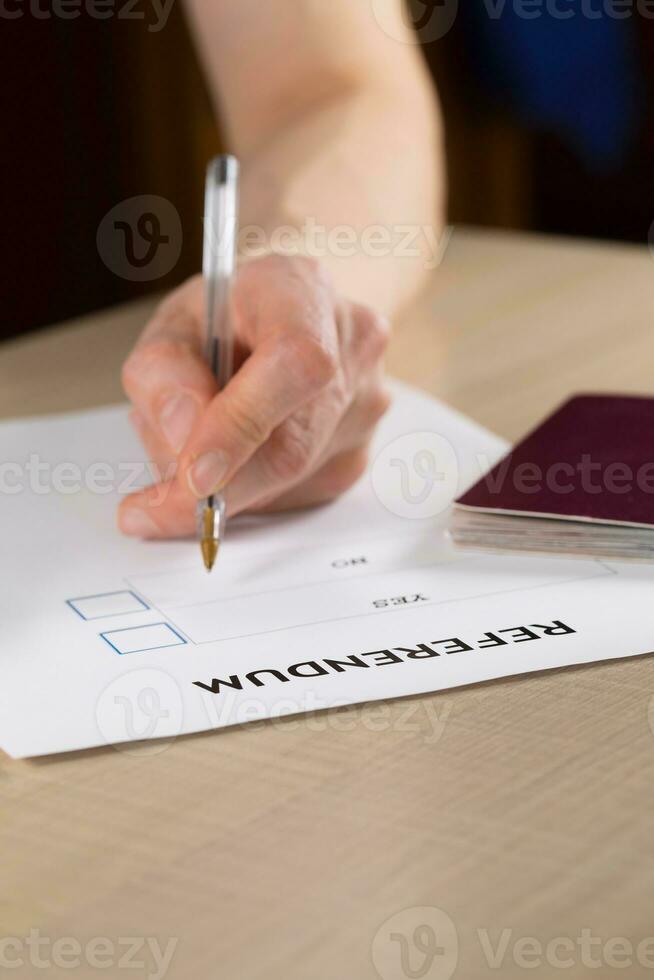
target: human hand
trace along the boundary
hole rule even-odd
[[[382,360],[389,332],[385,319],[368,308],[338,297],[324,269],[316,261],[301,257],[269,256],[247,263],[238,270],[232,299],[236,347],[236,373],[222,392],[216,393],[216,383],[204,359],[204,288],[200,276],[187,281],[163,302],[124,365],[122,382],[134,408],[131,418],[163,482],[127,497],[119,508],[119,524],[124,533],[145,538],[189,536],[195,532],[197,500],[223,490],[229,516],[247,510],[287,509],[326,502],[348,489],[365,471],[369,441],[390,400],[383,386]]]

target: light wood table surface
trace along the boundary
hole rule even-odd
[[[654,977],[645,965],[585,967],[577,940],[585,929],[603,940],[625,936],[635,946],[654,931],[654,659],[645,657],[506,680],[440,694],[185,737],[155,755],[106,749],[29,761],[0,760],[0,937],[75,937],[82,945],[93,937],[179,939],[167,977],[173,980],[370,980],[379,976],[373,963],[373,938],[386,921],[403,910],[437,906],[455,922],[459,945],[457,978],[545,976]],[[646,249],[458,230],[430,287],[398,326],[388,362],[392,373],[437,395],[506,438],[515,438],[572,391],[589,390],[654,391],[654,259]],[[119,366],[151,307],[146,302],[58,327],[0,347],[0,417],[91,407],[120,399]],[[514,943],[522,937],[570,940],[576,951],[554,950],[569,968],[545,964],[529,969],[514,960]],[[431,972],[420,972],[424,958],[414,950],[410,971],[398,969],[392,979],[447,980],[450,953],[435,958]],[[152,958],[145,969],[51,968],[55,977],[155,976]],[[490,969],[479,930],[487,930],[493,947],[511,929],[503,967]],[[395,928],[410,938],[423,913],[406,911]],[[44,971],[28,966],[7,972],[14,977],[42,976]]]

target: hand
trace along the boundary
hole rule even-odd
[[[233,299],[237,370],[221,394],[204,359],[204,290],[200,276],[189,280],[162,303],[123,367],[123,385],[134,406],[132,420],[163,482],[126,498],[119,509],[119,524],[124,533],[147,538],[186,536],[195,532],[197,500],[224,489],[228,515],[247,510],[285,509],[326,502],[349,488],[364,472],[371,433],[390,402],[383,386],[382,360],[389,334],[385,320],[370,309],[338,297],[324,269],[311,259],[270,256],[243,265],[236,276]]]

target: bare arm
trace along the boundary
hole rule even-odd
[[[293,257],[272,254],[240,265],[232,297],[235,332],[243,359],[233,379],[219,392],[203,358],[204,290],[199,277],[183,285],[161,305],[124,366],[124,385],[134,407],[133,420],[151,456],[170,478],[123,501],[119,517],[123,532],[145,538],[193,534],[197,500],[224,489],[229,515],[246,510],[280,509],[324,502],[347,490],[365,471],[372,434],[389,401],[384,385],[383,358],[388,332],[388,319],[418,287],[433,258],[441,221],[444,182],[439,146],[440,125],[435,100],[415,45],[402,19],[400,0],[378,0],[395,19],[388,35],[375,20],[372,0],[188,0],[197,38],[215,100],[227,126],[232,146],[244,165],[241,225],[258,227],[269,252],[288,251],[288,236],[276,237],[282,228],[301,237]]]
[[[307,249],[323,261],[342,294],[392,313],[415,291],[423,276],[442,223],[444,171],[440,150],[440,121],[437,103],[419,51],[403,18],[400,0],[386,0],[397,19],[392,38],[378,23],[370,0],[188,0],[192,24],[217,108],[226,125],[231,144],[244,163],[242,224],[263,227],[268,241],[277,228],[289,225],[301,230]],[[407,250],[424,254],[402,256]],[[407,225],[414,229],[411,242]],[[427,225],[431,239],[422,231]]]

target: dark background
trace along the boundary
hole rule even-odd
[[[176,3],[164,29],[154,34],[144,20],[94,20],[82,14],[74,21],[34,16],[25,4],[21,18],[3,20],[0,53],[2,116],[3,215],[0,263],[2,274],[0,336],[7,337],[171,286],[200,268],[202,183],[205,161],[221,148],[208,98],[192,49],[180,4]],[[614,65],[590,30],[571,36],[562,25],[548,36],[540,26],[517,42],[519,70],[511,69],[515,40],[510,23],[504,36],[490,33],[471,13],[480,0],[461,0],[460,14],[444,38],[423,44],[424,53],[438,82],[447,122],[451,221],[645,242],[654,216],[654,125],[651,92],[654,21],[636,17],[610,25],[610,36],[629,53]],[[133,282],[111,273],[98,254],[95,237],[102,217],[119,201],[140,194],[159,194],[173,202],[182,219],[184,242],[180,260],[169,275],[149,283]],[[592,110],[599,121],[602,154],[577,139]],[[602,131],[605,105],[616,129],[628,118],[623,132]],[[543,84],[529,74],[544,54],[554,60],[539,67]],[[552,115],[572,109],[572,120],[562,125]],[[530,85],[546,106],[529,104]],[[413,14],[419,24],[427,8],[416,4]],[[579,77],[563,78],[565,65]]]

